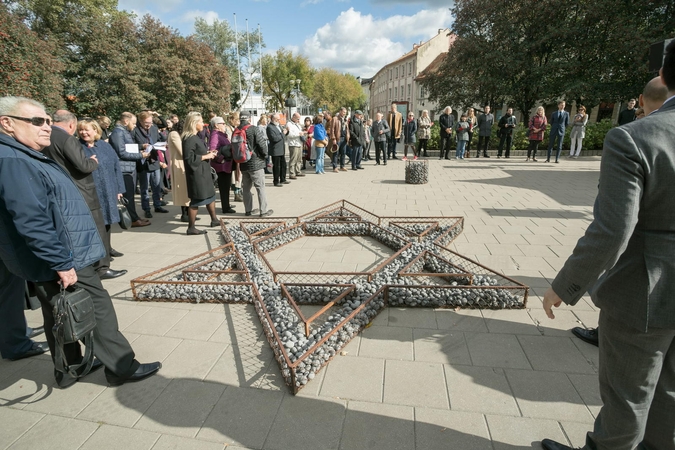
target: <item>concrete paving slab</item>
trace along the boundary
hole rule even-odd
[[[209,312],[191,311],[184,316],[166,333],[166,336],[202,341],[210,340],[210,338],[225,320],[224,315],[220,312]]]
[[[436,315],[432,309],[420,308],[389,308],[389,318],[388,327],[401,327],[418,328],[437,329]]]
[[[436,309],[435,313],[438,329],[446,330],[459,331],[481,332],[486,333],[488,332],[487,326],[480,310],[464,310]]]
[[[152,450],[224,450],[225,446],[224,444],[204,441],[165,434],[166,435],[161,435],[156,444],[152,448]],[[227,446],[227,450],[245,450],[244,448],[238,447]]]
[[[2,427],[0,427],[0,447],[4,449],[10,445],[16,440],[29,430],[45,416],[44,414],[18,410],[8,407],[2,407],[0,410],[0,423],[2,423]]]
[[[578,350],[572,341],[572,337],[521,336],[520,336],[517,336],[534,370],[549,371],[557,371],[569,373],[580,373],[591,374],[596,373],[595,369],[583,355]]]
[[[495,414],[520,416],[520,411],[514,397],[503,369],[484,367],[479,367],[455,364],[451,365],[446,364],[444,367],[450,400],[451,410],[477,412],[487,414]]]
[[[496,334],[492,333],[486,334],[466,332],[465,337],[473,365],[480,366],[510,368],[531,369],[531,366],[520,344],[515,336],[507,334]]]
[[[370,402],[381,402],[384,383],[384,376],[385,360],[362,357],[348,357],[336,356],[328,366],[322,370],[326,372],[320,392],[321,397],[330,397],[349,400],[358,400]]]
[[[394,405],[378,404],[355,401],[349,401],[339,450],[361,450],[365,448],[375,450],[407,450],[415,447],[415,438],[414,409],[410,407]]]
[[[226,344],[189,340],[183,340],[163,362],[162,375],[168,378],[184,378],[203,379],[211,370],[220,357],[229,346]]]
[[[415,409],[415,426],[416,448],[434,450],[443,450],[451,448],[474,450],[491,450],[492,446],[486,422],[482,414],[454,411],[446,411],[420,407]]]
[[[359,350],[359,356],[388,359],[414,360],[413,353],[412,328],[396,327],[372,326],[363,331],[361,335],[361,344]]]
[[[397,361],[387,360],[385,368],[384,397],[384,403],[445,409],[449,408],[447,392],[444,392],[446,386],[443,365],[423,362]]]
[[[11,445],[7,448],[13,450],[70,450],[79,448],[98,428],[98,424],[75,419],[71,418],[67,418],[55,415],[47,415],[31,428]]]
[[[150,450],[155,444],[161,435],[155,433],[127,428],[102,424],[78,450],[117,450],[122,448],[126,450]]]
[[[553,420],[549,420],[534,418],[520,418],[498,415],[487,415],[486,418],[491,436],[493,441],[494,450],[537,449],[541,449],[540,440],[547,438],[566,444],[569,444],[558,422]]]
[[[187,437],[195,437],[203,425],[205,421],[227,386],[219,383],[204,382],[192,379],[174,379],[151,406],[135,424],[134,428],[144,430]]]
[[[452,364],[471,365],[471,360],[463,333],[447,331],[422,329],[413,329],[414,345],[414,353],[415,361],[431,362],[445,364]]]

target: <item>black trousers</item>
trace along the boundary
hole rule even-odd
[[[375,141],[376,157],[376,163],[380,163],[380,154],[382,153],[383,162],[386,164],[387,160],[387,149],[386,151],[387,142],[385,141],[377,141],[376,143]]]
[[[97,323],[93,336],[95,356],[102,362],[106,369],[106,374],[111,373],[119,377],[128,377],[136,371],[139,365],[135,358],[135,354],[128,341],[119,330],[117,318],[112,302],[108,293],[103,286],[92,265],[77,271],[78,280],[75,286],[83,289],[88,292],[92,299]],[[54,325],[53,306],[60,293],[60,286],[56,281],[36,283],[37,295],[41,303],[44,322],[45,334],[53,359],[55,354],[55,340],[52,330]],[[78,364],[82,359],[80,343],[71,343],[64,346],[65,357],[68,364]]]
[[[106,254],[102,259],[92,265],[97,272],[104,272],[108,270],[110,266],[110,241],[108,232],[105,225],[102,210],[100,208],[93,210],[91,210],[91,214],[97,227],[97,229],[103,242],[105,248]]]
[[[136,176],[136,172],[132,173],[123,173],[123,177],[126,191],[123,195],[128,202],[127,209],[130,215],[132,222],[139,220],[139,217],[136,211],[135,198]]]
[[[427,156],[427,153],[428,139],[420,139],[419,144],[419,149],[418,154],[422,156]]]
[[[470,155],[471,145],[472,140],[474,133],[473,131],[469,131],[468,134],[469,138],[465,148],[467,156],[468,155]]]
[[[480,155],[481,148],[483,151],[483,155],[485,156],[487,155],[488,145],[489,147],[490,136],[479,136],[479,140],[477,150],[477,156],[481,156]]]
[[[6,359],[17,357],[31,349],[32,341],[26,336],[27,328],[24,310],[26,304],[25,300],[26,282],[21,278],[9,272],[2,260],[0,260],[0,355]]]
[[[284,155],[280,156],[272,156],[273,170],[273,179],[274,185],[281,183],[286,181],[286,160]]]
[[[504,156],[508,158],[509,156],[510,158],[510,152],[512,144],[512,135],[508,134],[506,134],[501,136],[499,145],[498,150],[498,156],[501,156],[505,144],[506,146],[505,154]]]
[[[452,137],[451,135],[445,137],[441,137],[440,142],[440,148],[439,159],[445,158],[447,159],[449,155],[451,145],[451,141]]]
[[[527,158],[530,158],[531,155],[533,159],[534,157],[535,159],[538,148],[538,147],[541,142],[542,141],[533,140],[529,140],[528,152],[527,153]]]
[[[229,200],[231,185],[232,176],[232,172],[229,173],[225,172],[218,172],[217,175],[218,176],[217,180],[219,192],[221,203],[221,208],[225,211],[230,209],[230,205]]]

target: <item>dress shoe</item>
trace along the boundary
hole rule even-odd
[[[39,326],[31,329],[31,331],[28,335],[28,337],[32,339],[33,338],[44,333],[44,326]]]
[[[363,170],[364,168],[360,166],[358,166],[357,169],[359,170]]]
[[[186,214],[182,214],[180,218],[180,221],[184,223],[188,223],[189,221],[188,215]]]
[[[343,171],[347,171],[347,169],[343,167],[342,167],[338,170]]]
[[[116,251],[116,250],[111,248],[110,252],[110,256],[115,257],[120,257],[124,256],[124,254],[120,252]]]
[[[296,176],[290,176],[289,178],[290,180],[294,180],[297,179]]]
[[[153,217],[152,213],[148,210],[146,210],[144,216],[147,218],[151,218]]]
[[[199,230],[195,228],[188,228],[186,234],[189,235],[202,235],[207,233],[206,230]]]
[[[599,346],[599,328],[595,328],[585,329],[581,327],[574,327],[571,331],[574,335],[585,342],[586,342],[597,347]]]
[[[110,386],[120,386],[128,382],[137,382],[156,374],[162,366],[161,362],[150,363],[140,364],[137,370],[133,374],[126,378],[118,377],[110,372],[106,372],[106,378]]]
[[[272,215],[273,214],[273,210],[269,209],[264,213],[262,213],[261,212],[260,217],[267,217]]]
[[[550,162],[550,159],[546,159],[545,162],[548,163]]]
[[[125,275],[127,272],[127,270],[116,270],[108,269],[108,270],[101,272],[98,273],[99,276],[101,280],[111,279],[119,277]]]
[[[276,183],[275,185],[274,183],[274,187],[282,187],[284,186],[280,183]]]
[[[132,223],[131,226],[133,228],[139,227],[143,227],[147,226],[151,224],[151,222],[144,219],[140,219]]]
[[[290,181],[285,180],[281,182],[283,183],[281,184],[290,184]]]
[[[77,370],[78,374],[78,377],[74,377],[67,373],[60,372],[54,369],[54,373],[57,384],[61,389],[65,389],[71,386],[77,382],[81,376],[86,367],[82,367]],[[104,367],[101,361],[95,358],[92,363],[90,370],[87,374],[88,375]]]
[[[335,168],[334,167],[333,172],[337,173],[339,171],[337,170],[339,169]]]
[[[393,155],[391,159],[398,160],[396,159],[400,159],[398,157],[394,156]]]
[[[40,343],[32,342],[31,348],[25,352],[19,355],[8,358],[12,361],[16,361],[45,353],[48,349],[47,343]]]
[[[236,213],[235,209],[234,209],[231,207],[227,208],[229,209],[223,209],[221,210],[223,214],[229,214]]]
[[[483,157],[486,158],[490,158],[490,156],[486,154],[484,154]]]
[[[542,447],[546,450],[574,450],[573,448],[568,446],[549,439],[543,439],[541,442]]]
[[[307,175],[301,173],[296,175],[298,176],[296,177],[303,177]]]
[[[252,212],[248,211],[250,212],[245,212],[245,216],[251,216],[252,214]]]
[[[155,212],[162,213],[168,213],[169,211],[162,207],[155,207],[154,210]]]
[[[559,163],[558,159],[557,161],[556,159],[555,163]]]

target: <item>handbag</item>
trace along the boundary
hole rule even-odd
[[[88,292],[80,288],[67,290],[62,287],[60,295],[53,309],[54,321],[53,333],[55,340],[55,347],[54,364],[57,371],[68,374],[76,378],[86,375],[90,371],[94,358],[93,346],[94,348],[93,332],[96,327],[96,321],[93,301]],[[86,346],[85,354],[80,364],[68,365],[65,356],[64,345],[82,341]]]
[[[128,202],[126,198],[123,197],[118,200],[118,210],[120,219],[119,224],[121,228],[126,230],[131,228],[132,220],[127,208]]]
[[[216,168],[210,167],[212,180],[214,184],[215,185],[217,186],[218,179],[218,175],[215,169]]]

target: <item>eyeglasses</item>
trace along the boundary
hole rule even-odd
[[[35,126],[39,127],[43,126],[46,122],[48,126],[51,126],[51,119],[49,118],[37,117],[28,118],[10,115],[5,116],[8,117],[26,122],[30,123]]]

